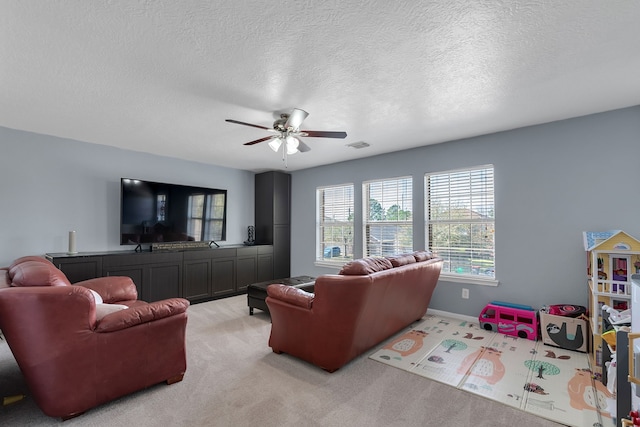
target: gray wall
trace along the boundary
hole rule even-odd
[[[496,275],[501,284],[494,287],[439,281],[430,308],[473,316],[477,316],[484,305],[494,299],[540,307],[545,304],[572,303],[587,306],[586,257],[582,242],[582,231],[621,229],[640,239],[640,106],[441,144],[375,157],[294,172],[292,180],[292,274],[318,275],[337,271],[315,266],[315,191],[318,186],[348,183],[355,184],[356,213],[361,212],[361,183],[370,179],[412,175],[414,180],[414,249],[424,249],[424,173],[493,163],[495,169],[496,225]],[[356,255],[362,255],[362,221],[356,215]],[[470,300],[461,299],[462,287],[470,289]]]
[[[127,177],[162,182],[228,189],[228,207],[227,240],[220,245],[241,244],[247,237],[247,225],[253,225],[254,207],[254,173],[157,156],[99,145],[9,129],[0,127],[0,266],[5,266],[18,256],[68,251],[68,231],[77,230],[77,251],[133,250],[133,246],[119,246],[120,198],[120,177]]]
[[[640,106],[626,109],[437,145],[292,173],[292,275],[318,275],[337,271],[315,266],[315,188],[321,186],[351,182],[355,184],[357,210],[361,209],[361,183],[370,179],[410,175],[414,176],[414,243],[416,250],[424,247],[423,173],[494,163],[496,186],[496,271],[500,284],[497,288],[440,281],[431,304],[431,308],[475,316],[489,300],[501,300],[532,305],[537,308],[544,304],[561,303],[587,304],[585,254],[582,244],[582,231],[621,229],[640,239]],[[66,251],[68,230],[76,230],[78,251],[130,250],[118,244],[119,222],[119,178],[130,177],[164,182],[227,188],[229,201],[227,244],[238,244],[246,239],[246,226],[253,224],[254,198],[253,173],[140,153],[32,133],[0,128],[0,267],[23,255]],[[357,217],[356,228],[357,253],[361,254],[361,220]],[[470,300],[463,300],[460,296],[462,287],[470,288]]]

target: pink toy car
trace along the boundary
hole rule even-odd
[[[537,311],[530,306],[509,303],[497,301],[494,301],[486,305],[479,316],[479,325],[483,329],[536,341],[538,337],[538,316]]]

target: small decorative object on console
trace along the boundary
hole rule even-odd
[[[244,245],[248,246],[252,246],[255,245],[255,227],[253,226],[248,226],[248,238],[245,242],[244,240]]]

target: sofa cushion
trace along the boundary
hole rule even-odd
[[[389,260],[385,258],[369,257],[370,258],[365,258],[354,260],[344,265],[338,274],[345,275],[365,275],[393,268],[393,266]]]
[[[428,260],[433,258],[432,252],[425,250],[421,251],[415,251],[413,254],[417,262],[424,261]]]
[[[9,277],[12,282],[12,286],[20,287],[31,286],[68,286],[71,284],[63,273],[48,262],[45,263],[33,260],[29,260],[16,265],[9,270]]]
[[[402,254],[404,255],[399,255],[388,257],[388,258],[391,263],[393,267],[397,267],[413,263],[417,262],[416,261],[416,259],[413,254]]]
[[[128,306],[120,304],[107,304],[101,303],[96,305],[96,320],[100,320],[107,315],[117,311],[123,310],[129,308]]]

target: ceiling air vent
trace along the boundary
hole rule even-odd
[[[371,145],[363,141],[359,141],[359,142],[352,143],[345,145],[356,149],[360,149],[365,148],[370,146]]]

